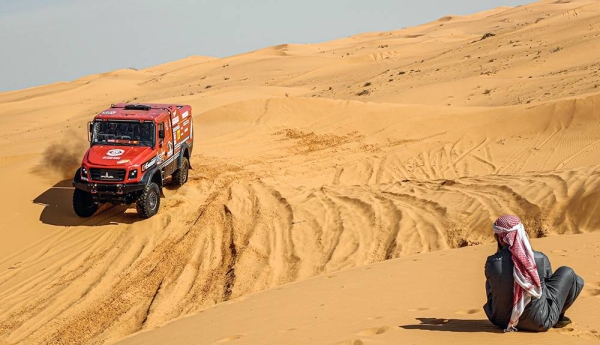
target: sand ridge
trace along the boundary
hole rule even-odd
[[[0,344],[107,344],[193,313],[156,333],[168,337],[178,333],[179,344],[198,337],[192,330],[206,333],[201,343],[332,343],[360,344],[370,342],[397,343],[398,339],[437,341],[446,336],[473,342],[482,342],[480,328],[498,344],[505,339],[491,330],[480,308],[484,301],[482,265],[491,248],[490,224],[500,213],[521,214],[530,236],[549,252],[555,268],[560,263],[574,265],[590,283],[573,312],[577,319],[571,330],[551,332],[540,337],[546,343],[597,340],[593,314],[598,304],[595,244],[598,224],[600,136],[600,67],[593,53],[600,40],[598,2],[580,0],[568,2],[544,1],[514,8],[501,8],[465,17],[450,16],[421,26],[380,33],[368,33],[329,42],[307,45],[286,44],[225,58],[192,57],[143,70],[120,70],[25,90],[0,93],[0,147],[0,180],[3,196],[0,229]],[[105,205],[92,219],[79,219],[72,213],[70,179],[86,149],[85,126],[94,114],[119,101],[188,103],[193,106],[197,140],[189,183],[180,189],[166,188],[159,215],[140,221],[130,207]],[[312,323],[320,305],[307,307],[312,301],[341,295],[330,286],[341,275],[359,283],[354,290],[327,312],[327,330]],[[377,302],[381,295],[380,314],[352,320],[345,317]],[[446,302],[431,280],[437,275],[458,298]],[[457,280],[448,264],[455,261],[467,264]],[[419,276],[429,288],[421,292],[407,276]],[[237,320],[217,326],[203,318]],[[140,343],[150,343],[153,332],[140,333]],[[251,309],[271,312],[250,313],[247,303],[264,298]],[[406,297],[398,298],[391,287],[398,285]],[[518,334],[519,341],[530,342],[533,336]],[[423,332],[440,328],[449,332]]]
[[[454,343],[501,343],[596,344],[600,336],[596,321],[589,318],[598,299],[586,287],[578,301],[580,305],[569,314],[576,320],[572,326],[539,334],[521,332],[508,335],[488,323],[481,306],[486,294],[481,287],[482,262],[494,249],[492,244],[408,256],[355,268],[285,285],[278,288],[246,296],[205,309],[202,313],[183,317],[163,325],[158,329],[142,332],[117,343],[121,345],[175,343],[184,345],[200,343],[213,344],[235,340],[239,344],[280,344],[284,343],[303,344],[392,344],[400,341],[427,344],[442,341]],[[587,263],[591,253],[598,250],[600,238],[598,232],[584,235],[569,235],[532,240],[533,247],[547,253],[555,268],[567,262],[588,278],[587,284],[598,286],[598,256],[593,259],[594,266]],[[554,252],[557,247],[562,248],[560,253]],[[424,270],[433,274],[420,274]],[[441,273],[449,271],[452,275]]]

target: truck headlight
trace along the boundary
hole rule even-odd
[[[81,179],[84,181],[88,181],[88,172],[87,168],[82,166],[81,169]]]
[[[136,179],[138,175],[138,170],[136,169],[134,169],[129,172],[128,180],[129,179]]]

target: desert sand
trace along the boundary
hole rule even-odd
[[[142,70],[120,70],[29,89],[0,93],[0,240],[0,344],[397,344],[401,343],[580,344],[600,342],[600,202],[600,1],[550,1],[501,8],[466,16],[447,16],[421,26],[358,35],[320,44],[285,44],[225,58],[195,56]],[[85,124],[96,114],[117,102],[183,103],[192,105],[196,134],[190,181],[180,189],[166,187],[159,214],[145,221],[138,218],[133,207],[104,205],[91,219],[80,219],[71,211],[72,177],[88,144]],[[483,268],[486,257],[494,252],[491,224],[500,214],[514,213],[523,219],[535,249],[545,251],[554,266],[571,265],[586,281],[586,287],[568,314],[575,323],[540,335],[523,332],[504,334],[488,322],[482,309],[485,299]]]

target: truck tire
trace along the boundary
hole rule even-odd
[[[189,166],[189,162],[187,158],[183,157],[181,165],[181,168],[176,171],[172,174],[172,180],[175,185],[180,186],[181,186],[187,182],[188,178]]]
[[[75,188],[73,196],[73,208],[75,212],[79,217],[83,217],[85,218],[90,217],[96,212],[98,208],[98,204],[94,202],[91,193]]]
[[[154,182],[149,182],[146,186],[141,194],[136,201],[136,207],[138,215],[142,218],[149,218],[156,214],[159,208],[160,204],[160,191],[158,185]]]

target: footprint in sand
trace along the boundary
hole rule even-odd
[[[359,339],[353,339],[351,340],[346,341],[336,344],[339,345],[363,345],[364,343]]]
[[[388,326],[379,326],[381,327],[376,327],[365,330],[358,333],[358,335],[363,336],[372,336],[382,334],[390,330],[392,328]]]
[[[428,308],[423,307],[421,308],[410,309],[409,311],[426,311],[430,309]]]
[[[566,328],[561,328],[557,329],[558,333],[572,336],[580,338],[585,338],[597,340],[600,340],[600,336],[596,330],[584,331],[586,330],[580,330],[575,327],[564,327]]]
[[[482,310],[478,309],[468,309],[470,310],[465,310],[457,311],[456,314],[466,315],[470,315],[478,313]]]
[[[574,327],[567,327],[559,329],[556,329],[557,332],[561,334],[569,335],[577,337],[586,338],[596,339],[596,340],[600,339],[600,336],[596,330],[581,330],[576,326]]]
[[[367,318],[367,320],[378,320],[384,318],[380,316],[376,316],[378,317]]]
[[[294,328],[290,328],[288,329],[279,331],[279,333],[283,333],[296,331],[298,329]]]
[[[588,289],[587,292],[588,295],[593,296],[600,296],[600,289]]]
[[[569,251],[565,250],[554,250],[550,252],[560,255],[558,256],[567,257],[570,256],[566,253]]]
[[[582,292],[582,296],[590,296],[595,297],[600,296],[600,282],[595,282],[590,284],[586,284]]]
[[[18,262],[16,263],[15,263],[10,267],[7,269],[16,269],[20,268],[20,267],[22,263],[23,262]]]
[[[233,335],[224,338],[217,341],[217,343],[224,343],[239,339],[243,336],[241,335]]]

